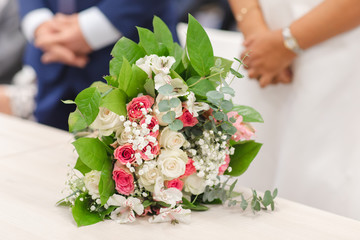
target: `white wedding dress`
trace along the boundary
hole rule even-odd
[[[265,123],[254,125],[257,129],[257,140],[265,144],[246,174],[240,178],[243,185],[263,190],[270,187],[278,187],[280,196],[292,200],[342,215],[360,220],[360,102],[360,27],[335,37],[307,50],[298,57],[293,66],[294,75],[292,84],[286,85],[274,85],[261,90],[255,80],[239,80],[233,86],[237,92],[237,102],[246,105],[250,105],[262,113]],[[269,27],[273,29],[277,29],[287,26],[295,19],[300,17],[322,1],[316,0],[260,0],[261,7]]]

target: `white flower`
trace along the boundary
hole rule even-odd
[[[100,171],[93,170],[87,173],[86,173],[83,179],[85,186],[92,198],[95,199],[100,197],[99,190],[99,185],[101,173]]]
[[[100,135],[104,136],[108,136],[110,135],[115,131],[120,128],[122,128],[122,125],[121,116],[120,116],[104,107],[100,107],[99,109],[99,113],[94,121],[90,126],[90,128],[99,130]]]
[[[187,161],[188,163],[188,158],[185,152],[179,149],[171,150],[165,149],[161,151],[161,153],[158,158],[158,162],[161,172],[164,176],[166,180],[169,180],[174,179],[179,177],[185,173],[186,165]]]
[[[195,174],[193,174],[186,178],[185,183],[185,191],[189,192],[195,195],[198,195],[204,192],[205,190],[206,184],[204,179],[200,177],[199,177]]]
[[[159,90],[159,88],[167,84],[169,84],[175,89],[173,90],[174,94],[173,96],[179,97],[177,96],[183,96],[187,94],[188,87],[187,85],[182,79],[178,78],[171,78],[169,75],[165,74],[158,74],[154,77],[155,85],[155,89],[158,90]]]
[[[140,177],[139,179],[140,183],[144,186],[146,190],[153,192],[154,190],[154,186],[158,177],[161,176],[160,170],[157,168],[155,164],[148,164],[148,162],[147,161],[141,169],[143,173]]]
[[[109,199],[107,203],[108,206],[120,206],[114,210],[110,215],[110,218],[114,220],[118,223],[122,223],[133,222],[135,221],[135,214],[140,215],[144,212],[144,208],[140,200],[136,198],[130,197],[126,199],[126,198],[120,195],[114,194]]]
[[[203,102],[195,102],[196,98],[195,99],[195,95],[193,92],[189,92],[191,93],[187,96],[188,100],[187,102],[186,100],[186,104],[188,111],[195,117],[199,117],[198,112],[203,111],[209,110],[210,109],[209,105]]]
[[[182,133],[176,131],[172,131],[169,127],[167,127],[163,129],[160,135],[160,141],[159,139],[160,147],[162,147],[168,149],[178,149],[183,146],[186,140]]]
[[[146,56],[143,58],[141,58],[136,61],[136,65],[140,68],[145,72],[146,72],[149,78],[152,78],[151,60],[151,57],[150,56]]]
[[[178,207],[174,209],[170,208],[161,208],[159,214],[149,219],[149,222],[152,223],[169,222],[176,221],[185,223],[189,223],[191,220],[191,210],[187,209],[184,209],[180,206],[178,206]]]
[[[159,177],[156,180],[156,182],[153,195],[153,199],[156,201],[161,201],[171,205],[171,209],[172,208],[176,205],[176,203],[182,199],[182,192],[179,190],[175,188],[164,189],[164,182],[163,178]]]
[[[170,73],[170,69],[171,67],[176,61],[174,57],[170,56],[167,57],[163,56],[160,57],[156,55],[150,55],[151,61],[151,65],[152,71],[156,74],[168,74]]]
[[[129,140],[133,139],[133,136],[131,131],[123,131],[123,129],[119,129],[118,131],[117,129],[115,136],[117,140],[117,142],[121,145],[125,145],[123,144],[129,143]]]

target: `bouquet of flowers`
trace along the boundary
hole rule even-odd
[[[254,212],[271,206],[273,210],[276,192],[266,191],[262,198],[254,190],[251,199],[245,199],[243,195],[234,191],[236,181],[230,181],[231,177],[238,176],[244,173],[261,148],[261,144],[250,140],[255,131],[249,122],[262,122],[261,115],[251,107],[234,104],[231,99],[236,92],[229,86],[235,77],[242,78],[241,74],[231,67],[233,62],[229,60],[214,56],[210,40],[201,25],[190,14],[185,49],[174,43],[171,33],[163,21],[156,16],[153,21],[154,32],[143,28],[138,28],[140,42],[138,44],[124,37],[117,42],[112,51],[113,58],[110,62],[110,75],[105,77],[107,83],[97,82],[77,95],[75,101],[67,100],[65,104],[76,104],[76,109],[69,117],[69,131],[76,133],[76,139],[73,144],[79,156],[67,182],[69,195],[58,203],[72,206],[72,214],[78,226],[89,225],[109,218],[121,223],[133,222],[139,216],[148,216],[149,222],[189,222],[191,210],[202,211],[209,209],[203,204],[221,203],[233,206],[239,204],[243,211],[250,205]]]

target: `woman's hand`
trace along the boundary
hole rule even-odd
[[[272,83],[279,83],[277,82],[287,83],[291,81],[291,75],[288,68],[296,56],[296,54],[286,48],[283,43],[283,38],[280,30],[275,31],[265,30],[251,35],[245,40],[244,45],[246,49],[243,53],[248,55],[244,61],[248,68],[249,77],[258,79],[261,87],[264,87]]]

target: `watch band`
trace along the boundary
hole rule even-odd
[[[289,27],[285,27],[282,31],[282,33],[284,41],[284,46],[288,49],[292,51],[297,54],[299,54],[303,51],[300,47],[295,37],[293,36]]]

